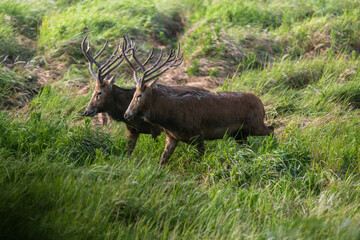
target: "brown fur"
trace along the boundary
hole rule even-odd
[[[112,80],[104,80],[104,84],[102,85],[97,81],[92,97],[83,115],[86,116],[92,117],[99,113],[107,113],[113,120],[124,122],[127,128],[127,136],[128,140],[127,147],[127,152],[131,154],[136,145],[137,140],[140,134],[151,134],[154,139],[161,133],[161,128],[143,120],[139,117],[135,117],[130,120],[123,119],[124,114],[135,92],[135,88],[129,89],[120,88],[113,84]],[[185,94],[192,91],[207,91],[201,88],[182,86],[170,86],[158,85],[157,87],[158,91],[166,93],[170,95]]]
[[[169,159],[179,141],[196,144],[200,155],[204,153],[204,140],[208,140],[221,139],[226,134],[240,141],[246,141],[248,135],[256,136],[265,135],[269,135],[273,133],[273,127],[269,127],[265,126],[264,121],[265,112],[264,107],[260,99],[252,93],[228,92],[211,93],[209,92],[199,92],[193,91],[186,94],[171,95],[166,92],[160,91],[156,88],[146,85],[142,86],[138,85],[135,92],[132,100],[124,116],[127,120],[133,117],[140,117],[153,124],[162,127],[166,135],[166,144],[165,149],[161,157],[160,163],[165,164]]]

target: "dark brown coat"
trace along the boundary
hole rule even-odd
[[[104,84],[101,85],[97,82],[91,99],[83,115],[86,116],[92,117],[99,113],[107,113],[113,120],[123,122],[126,124],[128,141],[127,146],[127,152],[131,154],[136,145],[139,134],[151,134],[154,139],[161,133],[161,128],[143,120],[139,117],[135,117],[130,120],[124,119],[124,114],[127,108],[130,103],[135,91],[135,88],[127,89],[121,88],[113,84],[113,80],[104,80]],[[181,86],[170,86],[158,85],[157,88],[158,92],[163,92],[170,95],[185,94],[192,91],[207,91],[207,90],[195,87]]]
[[[92,117],[99,113],[106,112],[113,120],[125,122],[127,129],[128,144],[127,145],[127,151],[131,154],[135,146],[140,133],[151,134],[154,139],[161,133],[161,128],[143,120],[137,116],[130,120],[124,119],[124,114],[135,92],[135,88],[129,89],[125,89],[115,86],[114,84],[117,75],[113,75],[110,79],[110,73],[118,67],[123,61],[125,57],[128,62],[126,51],[135,50],[135,43],[124,36],[124,42],[118,45],[110,57],[101,61],[97,60],[106,48],[109,41],[106,41],[100,51],[96,53],[91,53],[90,41],[85,36],[81,44],[81,49],[89,64],[89,71],[96,81],[96,85],[91,99],[83,115],[86,116]],[[173,87],[169,86],[158,85],[157,90],[165,93],[171,95],[183,94],[189,91],[206,91],[206,90],[194,87],[178,86]],[[97,72],[94,71],[93,65],[97,66]],[[145,65],[151,60],[150,56],[146,61]],[[121,47],[121,53],[119,51]]]
[[[186,94],[172,95],[147,85],[142,86],[138,86],[134,94],[133,99],[128,108],[125,114],[125,119],[129,119],[134,116],[142,117],[147,121],[163,128],[166,135],[166,144],[164,152],[161,158],[161,164],[166,163],[169,159],[176,146],[179,141],[196,144],[200,154],[204,153],[204,140],[222,139],[226,133],[237,140],[246,141],[247,136],[251,136],[270,135],[273,131],[273,127],[265,127],[264,120],[265,113],[263,104],[258,97],[251,93],[229,92],[210,93],[208,92],[190,92]]]

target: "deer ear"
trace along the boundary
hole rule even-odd
[[[156,87],[157,83],[157,80],[159,79],[157,79],[145,85],[148,87],[152,88],[152,89]]]
[[[108,81],[109,85],[113,85],[116,81],[117,75],[116,73],[115,75],[111,77]]]

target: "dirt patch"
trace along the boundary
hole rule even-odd
[[[27,104],[33,97],[37,93],[40,86],[36,81],[36,77],[31,70],[29,70],[26,66],[30,65],[26,62],[21,61],[19,62],[8,62],[5,58],[0,65],[0,109],[10,109],[16,107],[21,107]]]
[[[339,76],[337,80],[338,82],[342,84],[352,79],[356,76],[357,72],[357,70],[358,66],[352,66],[352,67],[345,69]]]
[[[63,74],[62,73],[66,70],[67,66],[63,62],[59,62],[55,61],[50,63],[44,64],[41,68],[40,66],[35,69],[35,72],[38,78],[38,80],[39,84],[43,85],[58,81],[62,78]]]
[[[198,87],[203,88],[210,90],[216,90],[216,89],[219,85],[219,81],[221,81],[221,79],[209,77],[195,76],[190,76],[184,72],[184,69],[178,69],[167,72],[162,77],[161,75],[159,82],[160,83],[168,85],[181,85]]]

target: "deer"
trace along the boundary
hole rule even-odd
[[[112,119],[118,122],[124,122],[127,130],[127,142],[126,151],[128,155],[131,155],[135,147],[140,134],[151,134],[153,139],[157,138],[161,133],[162,129],[161,128],[143,120],[139,117],[135,117],[130,120],[123,118],[124,114],[135,92],[135,88],[128,89],[119,87],[114,84],[116,80],[117,75],[110,76],[111,72],[119,66],[124,61],[124,56],[120,49],[125,48],[123,49],[131,48],[136,49],[136,44],[126,36],[123,43],[118,45],[111,55],[101,63],[97,60],[106,48],[108,43],[107,39],[100,51],[92,55],[91,52],[90,40],[87,40],[87,36],[85,36],[81,43],[81,49],[89,65],[89,70],[96,83],[92,96],[82,116],[93,117],[100,113],[107,113],[110,117]],[[195,87],[185,86],[167,86],[158,84],[157,89],[162,92],[166,92],[171,95],[174,94],[187,94],[187,92],[195,91],[206,92],[207,90]],[[150,57],[145,61],[144,65],[148,64],[153,59]],[[94,65],[96,66],[97,72],[94,71]]]
[[[158,90],[156,86],[159,76],[169,70],[177,67],[183,62],[183,54],[180,55],[180,44],[177,51],[171,49],[167,57],[163,58],[163,50],[160,55],[152,67],[146,68],[145,63],[141,63],[137,57],[136,53],[136,49],[130,47],[129,49],[122,48],[121,50],[126,61],[133,71],[133,76],[136,83],[136,89],[132,99],[124,115],[124,119],[129,120],[136,117],[140,117],[146,121],[162,128],[166,135],[165,148],[160,159],[160,165],[167,164],[176,147],[179,142],[194,144],[200,157],[204,154],[205,150],[204,140],[209,140],[222,139],[226,134],[241,143],[246,143],[249,136],[262,136],[271,135],[274,131],[274,126],[266,126],[264,122],[265,114],[265,109],[260,99],[252,93],[234,92],[203,92],[193,91],[186,94],[172,95],[166,92]],[[131,56],[139,67],[135,67],[128,58]],[[153,52],[148,56],[152,57]]]

